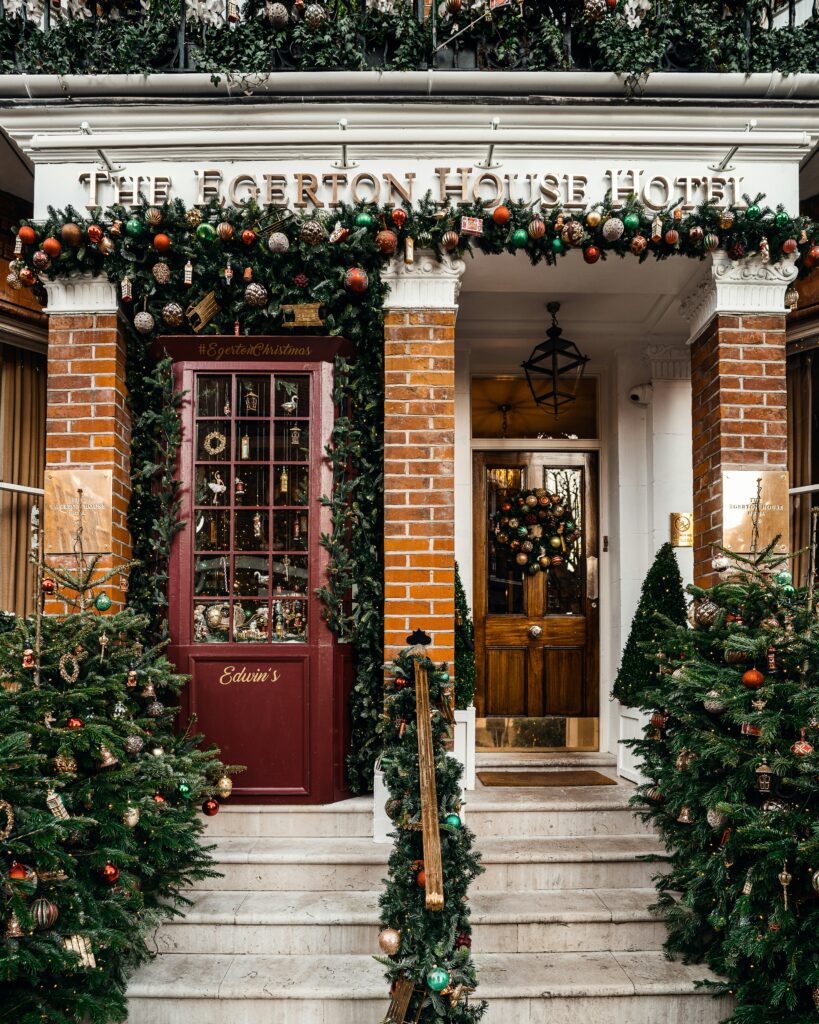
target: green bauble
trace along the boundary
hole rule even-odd
[[[456,829],[460,829],[462,825],[461,819],[459,815],[455,813],[447,815],[446,824],[451,827]]]
[[[365,211],[362,211],[356,215],[355,224],[360,227],[367,227],[371,226],[373,222],[373,218],[371,214]]]
[[[512,238],[512,242],[517,248],[526,245],[529,236],[526,230],[518,227],[513,233]]]
[[[141,235],[143,231],[143,224],[141,220],[133,216],[132,218],[128,219],[125,225],[125,231],[128,236],[135,238]]]
[[[787,584],[782,586],[782,591],[784,596],[789,598],[795,596],[795,589],[792,584]]]
[[[426,979],[428,987],[436,992],[440,992],[450,984],[450,975],[448,971],[439,967],[433,967],[427,974]]]
[[[203,222],[197,227],[196,232],[197,238],[204,242],[210,243],[216,239],[216,230],[213,225],[207,222]]]
[[[557,255],[561,254],[564,250],[565,247],[561,239],[557,237],[552,239],[551,245],[553,252]]]
[[[781,228],[786,226],[790,220],[789,214],[783,210],[776,213],[775,218],[776,226]]]
[[[790,572],[784,570],[777,573],[775,577],[776,582],[781,585],[784,586],[792,583],[792,576]]]
[[[761,215],[761,211],[760,207],[756,204],[752,204],[747,208],[746,215],[747,219],[751,221],[755,221],[759,219]]]
[[[640,219],[638,214],[634,213],[629,213],[624,216],[623,221],[625,228],[631,230],[636,230],[640,224]]]
[[[450,674],[445,671],[440,671],[436,673],[436,678],[438,682],[446,683],[450,681]]]
[[[191,798],[192,790],[190,786],[187,782],[181,782],[178,787],[178,791],[180,795],[185,799]]]
[[[519,537],[528,537],[528,531],[527,527],[523,526],[519,526],[516,531]]]
[[[567,532],[573,532],[576,525],[574,521],[568,518],[565,522],[565,528]]]
[[[104,590],[95,597],[94,604],[95,608],[99,611],[106,611],[110,608],[112,603],[110,598]]]

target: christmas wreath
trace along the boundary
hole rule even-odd
[[[524,490],[503,498],[497,511],[492,514],[491,521],[496,550],[503,553],[508,561],[513,561],[533,575],[564,563],[579,540],[580,532],[568,498],[541,488],[531,490]]]

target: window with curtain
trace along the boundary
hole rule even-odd
[[[806,585],[810,564],[811,524],[811,509],[819,504],[819,348],[792,354],[788,360],[788,450],[791,497],[790,520],[790,549],[795,552],[793,570],[795,582]]]
[[[3,482],[32,487],[42,487],[45,461],[46,377],[46,360],[42,354],[0,342],[0,478]],[[29,559],[31,509],[40,499],[24,494],[0,490],[0,609],[21,614],[29,614],[34,608],[34,583],[32,569]]]

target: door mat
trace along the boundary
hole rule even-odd
[[[594,770],[557,770],[555,771],[482,771],[477,773],[479,779],[484,786],[493,787],[546,787],[551,788],[585,786],[598,786],[617,785],[617,781]]]

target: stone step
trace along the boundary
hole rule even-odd
[[[164,924],[154,936],[158,949],[165,953],[251,954],[263,949],[268,954],[302,954],[307,955],[376,954],[380,892],[285,892],[207,891],[192,893],[193,904],[184,917]],[[647,910],[657,894],[653,889],[638,889],[525,893],[495,892],[476,893],[471,902],[475,949],[483,953],[510,952],[549,952],[660,949],[665,937],[665,926]]]
[[[202,1024],[359,1024],[382,1019],[389,999],[382,966],[368,956],[237,956],[166,954],[138,970],[129,985],[129,1024],[175,1024],[184,1019]],[[667,961],[659,951],[523,954],[483,954],[475,957],[480,980],[479,995],[490,1003],[483,1024],[575,1024],[579,1020],[601,1024],[717,1024],[729,1013],[728,999],[715,1000],[694,988],[694,982],[709,975],[704,967]]]
[[[649,887],[658,865],[636,858],[662,853],[657,838],[651,835],[602,836],[566,838],[484,839],[479,845],[485,871],[476,881],[473,891],[512,891]],[[387,859],[392,846],[375,844],[367,838],[250,838],[222,837],[214,840],[212,855],[222,877],[207,880],[207,889],[231,890],[288,891],[372,890],[380,888],[387,873]]]
[[[206,837],[236,836],[241,837],[269,836],[314,837],[371,837],[373,833],[373,805],[372,796],[350,799],[327,805],[266,805],[225,803],[214,817],[204,818]]]
[[[540,751],[524,752],[506,752],[502,750],[480,750],[476,751],[476,770],[491,768],[496,770],[505,769],[524,769],[534,770],[544,768],[593,768],[608,767],[615,768],[617,763],[616,755],[605,752],[544,752]]]

